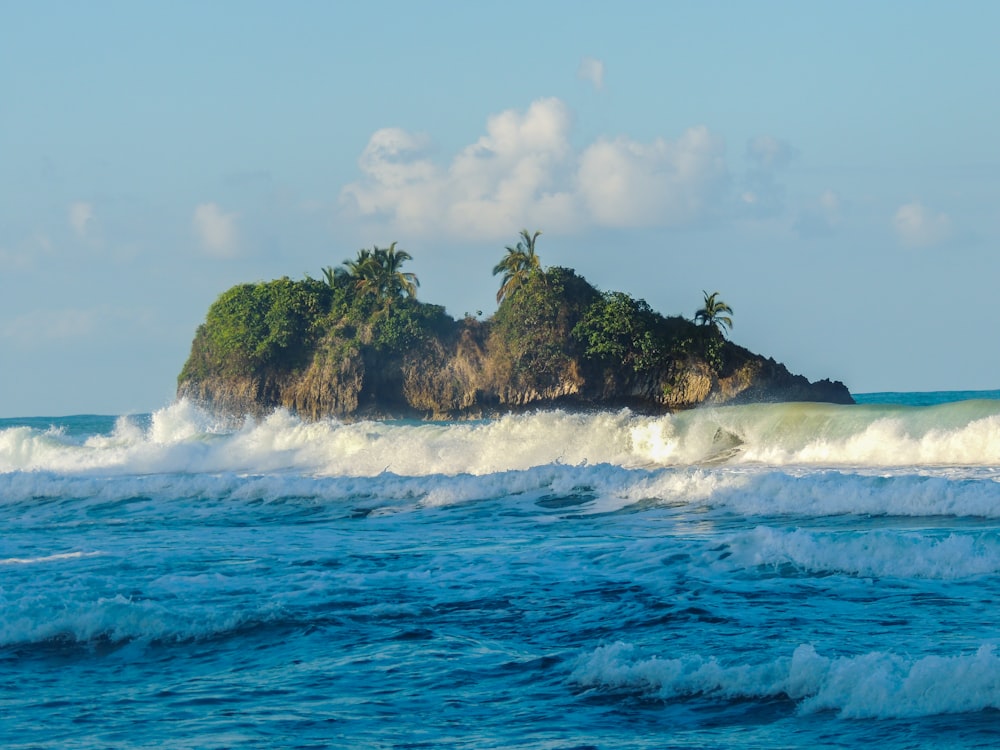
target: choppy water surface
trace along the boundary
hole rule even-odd
[[[302,422],[285,413],[238,427],[220,425],[186,402],[145,417],[0,420],[0,745],[13,748],[198,747],[600,748],[857,746],[874,740],[888,747],[995,747],[1000,736],[1000,401],[968,400],[941,404],[770,405],[708,409],[653,419],[624,412],[581,415],[553,412],[458,424]]]

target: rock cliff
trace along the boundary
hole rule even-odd
[[[221,296],[194,337],[190,356],[178,380],[178,394],[230,415],[261,415],[283,406],[305,417],[462,419],[494,416],[505,412],[552,407],[582,409],[628,407],[641,412],[667,412],[701,405],[766,401],[818,401],[854,403],[844,384],[825,380],[812,383],[777,363],[727,341],[713,328],[653,313],[644,302],[618,293],[602,294],[568,268],[542,272],[518,294],[504,301],[493,318],[452,320],[438,307],[403,298],[382,306],[341,295],[317,281],[279,281],[237,287]]]

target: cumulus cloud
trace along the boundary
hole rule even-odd
[[[724,143],[702,126],[688,129],[675,143],[659,138],[648,145],[625,138],[598,141],[585,150],[580,160],[579,187],[590,216],[600,225],[621,227],[654,225],[675,226],[692,222],[704,216],[724,185],[727,174]]]
[[[604,86],[604,63],[599,59],[591,57],[584,57],[581,62],[578,68],[577,75],[579,79],[590,82],[596,90],[602,90]]]
[[[925,247],[935,245],[945,241],[951,236],[952,226],[950,217],[944,213],[935,213],[918,202],[911,202],[900,207],[893,216],[892,225],[898,237],[903,244],[910,247]]]
[[[341,200],[363,214],[389,218],[405,232],[420,234],[442,231],[461,236],[503,236],[510,233],[512,227],[534,222],[560,226],[572,218],[572,197],[556,190],[558,171],[565,166],[571,151],[568,139],[570,120],[568,109],[558,99],[544,99],[534,102],[524,114],[511,109],[488,118],[486,134],[457,154],[447,168],[438,167],[426,154],[428,138],[396,128],[381,129],[372,136],[358,163],[366,179],[343,188]]]
[[[461,237],[505,237],[517,226],[541,226],[556,231],[588,226],[675,225],[695,220],[705,213],[726,177],[724,143],[703,127],[689,129],[675,142],[659,139],[647,144],[625,138],[601,139],[577,154],[570,142],[571,117],[567,106],[557,98],[535,100],[526,111],[508,110],[488,118],[485,135],[458,152],[447,166],[438,165],[429,155],[427,137],[390,127],[374,133],[358,162],[364,178],[342,189],[342,205],[361,215],[384,219],[408,234],[444,233]]]
[[[236,221],[237,215],[233,213],[224,213],[217,204],[210,202],[198,205],[195,209],[192,222],[193,228],[203,247],[208,253],[221,257],[233,257],[236,253]]]
[[[80,239],[85,239],[90,232],[94,218],[94,212],[93,205],[87,202],[79,201],[71,204],[68,210],[69,222],[75,233]]]

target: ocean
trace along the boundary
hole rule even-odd
[[[9,748],[780,748],[784,747],[995,748],[1000,734],[1000,392],[862,395],[857,405],[771,404],[708,408],[659,417],[618,412],[539,412],[475,422],[304,422],[285,412],[241,424],[220,422],[191,403],[179,402],[149,415],[0,419],[0,747]]]

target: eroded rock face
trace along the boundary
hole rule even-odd
[[[730,357],[736,363],[720,375],[698,357],[676,362],[661,370],[639,373],[623,367],[600,366],[570,358],[554,373],[521,372],[484,338],[465,333],[449,344],[435,340],[400,357],[366,356],[356,350],[319,349],[310,365],[299,372],[236,377],[212,377],[181,382],[177,393],[225,413],[261,415],[283,406],[307,418],[412,418],[453,419],[490,417],[506,412],[542,408],[628,408],[651,413],[681,410],[704,404],[747,403],[761,401],[817,401],[854,403],[847,388],[841,383],[824,380],[813,383],[788,371],[783,365],[735,347]]]
[[[844,384],[827,381],[811,383],[776,363],[725,340],[719,332],[678,316],[665,317],[620,292],[603,294],[570,269],[552,268],[528,277],[514,297],[506,297],[492,318],[453,320],[439,307],[402,299],[376,304],[347,287],[331,287],[310,279],[296,283],[287,279],[237,286],[220,296],[198,329],[180,379],[177,393],[231,416],[262,415],[282,406],[306,418],[481,418],[509,412],[552,407],[592,409],[627,408],[653,414],[709,404],[762,401],[803,401],[854,402]]]

